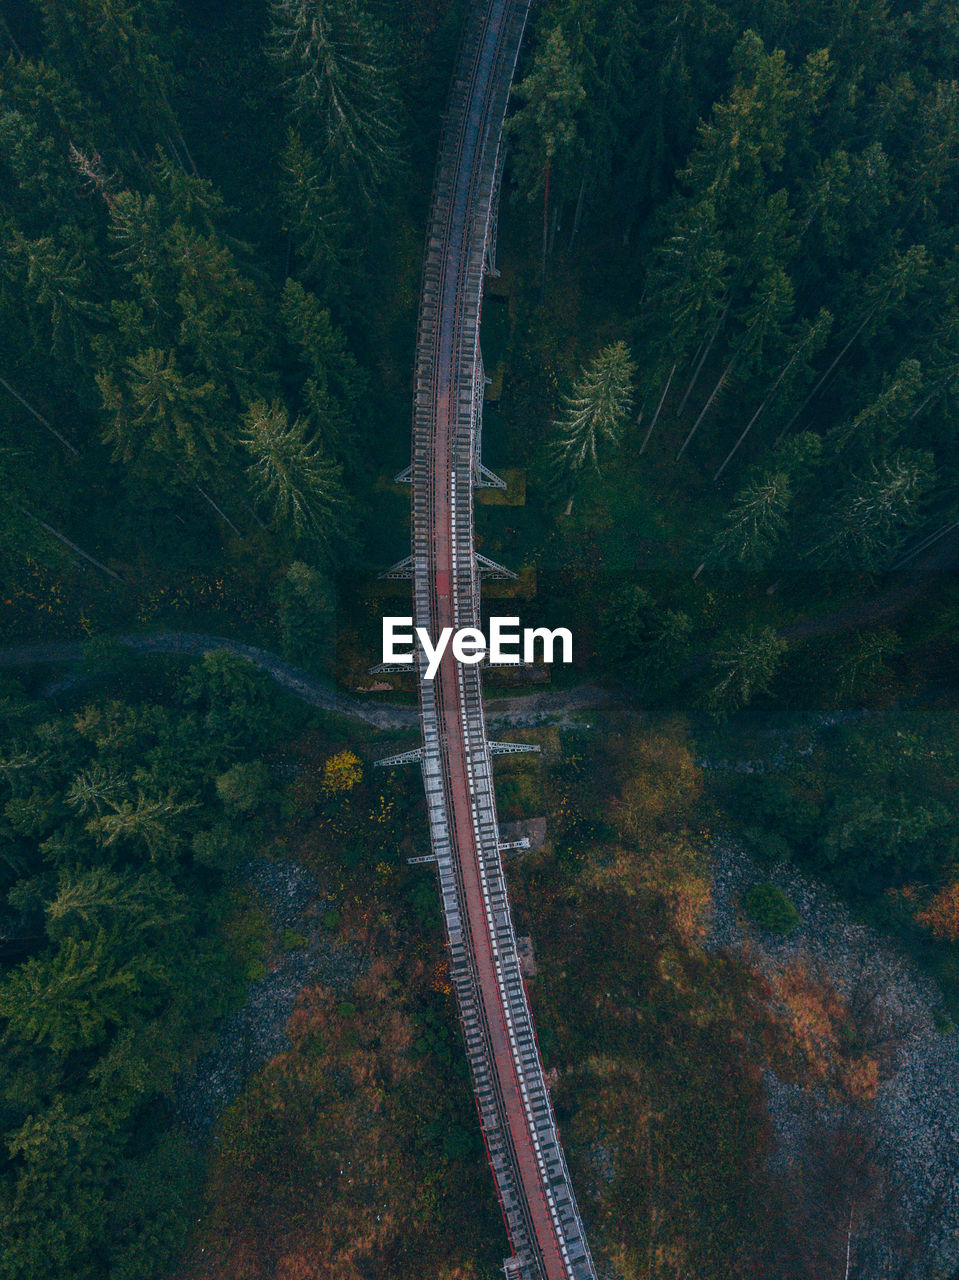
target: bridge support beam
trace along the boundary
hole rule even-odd
[[[380,580],[397,580],[412,579],[413,575],[413,555],[406,557],[378,575]]]
[[[379,759],[374,762],[374,767],[392,768],[408,764],[421,764],[423,756],[422,748],[417,749],[405,752]]]
[[[477,463],[474,475],[474,488],[498,488],[504,490],[508,489],[505,481],[481,463]]]
[[[481,576],[488,579],[497,580],[517,580],[519,575],[487,557],[477,553],[476,560]]]

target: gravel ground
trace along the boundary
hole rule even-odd
[[[333,902],[327,902],[315,877],[296,863],[257,861],[245,868],[244,880],[256,890],[274,930],[294,929],[306,939],[306,945],[284,953],[276,969],[252,984],[243,1007],[220,1024],[214,1046],[199,1058],[190,1076],[182,1082],[177,1105],[186,1123],[198,1136],[207,1135],[221,1112],[242,1090],[249,1077],[290,1045],[285,1028],[298,996],[309,983],[319,983],[345,995],[366,966],[365,957],[321,928],[315,906],[320,905],[320,913]]]
[[[878,994],[883,1024],[897,1033],[883,1064],[882,1080],[870,1111],[879,1139],[877,1157],[891,1183],[898,1186],[902,1226],[922,1243],[921,1256],[911,1262],[887,1239],[858,1239],[855,1250],[856,1280],[871,1280],[884,1273],[874,1269],[892,1252],[896,1268],[884,1274],[918,1280],[949,1274],[959,1263],[959,1033],[936,1029],[942,1001],[936,985],[875,932],[855,922],[824,888],[806,879],[788,865],[760,869],[732,840],[719,840],[715,844],[712,913],[706,946],[742,954],[748,947],[750,963],[770,977],[800,957],[829,976],[839,993],[848,999],[865,986]],[[786,1084],[766,1072],[767,1094],[772,1124],[780,1144],[780,1159],[798,1158],[805,1134],[814,1123],[836,1124],[845,1118],[841,1107],[829,1104],[821,1093]],[[784,939],[743,921],[739,903],[745,891],[757,881],[773,882],[791,898],[802,920],[793,934]]]

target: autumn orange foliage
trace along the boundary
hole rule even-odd
[[[613,814],[622,836],[633,839],[640,838],[658,830],[671,829],[690,824],[693,807],[702,790],[701,774],[686,744],[683,726],[672,724],[657,732],[639,731],[625,739],[622,757],[622,779],[618,796],[613,805]]]
[[[936,938],[952,942],[959,940],[959,880],[942,887],[925,906],[915,914],[915,920],[918,925],[929,930]]]
[[[799,959],[789,964],[769,981],[772,997],[770,1010],[787,1038],[787,1048],[801,1083],[823,1085],[837,1094],[858,1102],[869,1102],[874,1098],[879,1082],[879,1061],[870,1053],[855,1050],[855,1032],[849,1007],[826,977],[815,972],[807,960]]]

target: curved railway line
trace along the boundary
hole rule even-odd
[[[512,1249],[505,1273],[527,1280],[595,1280],[595,1273],[560,1143],[521,972],[502,866],[491,762],[478,667],[457,665],[448,650],[434,680],[419,679],[422,748],[415,755],[422,767],[451,965],[480,1123]],[[480,305],[500,176],[502,124],[530,0],[478,0],[471,7],[444,124],[433,195],[418,324],[412,464],[405,476],[412,482],[412,557],[401,566],[413,577],[415,620],[435,637],[442,627],[479,626],[481,575],[492,567],[476,557],[473,526],[473,488],[494,480],[479,458],[483,379],[479,342]]]

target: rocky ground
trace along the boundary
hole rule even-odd
[[[315,877],[294,862],[259,860],[246,867],[243,879],[255,890],[275,933],[291,930],[302,937],[303,944],[283,953],[276,968],[251,985],[243,1007],[222,1022],[213,1047],[199,1058],[190,1076],[183,1081],[178,1098],[179,1111],[190,1128],[200,1136],[208,1133],[221,1111],[241,1092],[248,1078],[272,1057],[289,1046],[285,1028],[299,993],[312,981],[346,995],[367,964],[363,956],[322,927],[322,912],[332,907]]]
[[[812,1126],[868,1121],[878,1140],[876,1159],[897,1191],[895,1212],[902,1220],[873,1224],[854,1240],[852,1277],[867,1280],[882,1274],[916,1280],[951,1274],[959,1262],[959,1035],[942,1016],[941,997],[934,983],[880,936],[857,922],[823,889],[787,865],[760,869],[734,841],[723,839],[715,845],[712,907],[707,947],[737,953],[769,978],[781,973],[791,962],[802,961],[828,976],[840,996],[853,1001],[867,988],[887,1032],[881,1081],[868,1115],[828,1100],[823,1091],[788,1085],[767,1070],[766,1077],[770,1113],[783,1161],[800,1160],[805,1138]],[[784,938],[746,922],[740,906],[744,893],[758,881],[770,881],[787,893],[802,917],[795,932]]]

